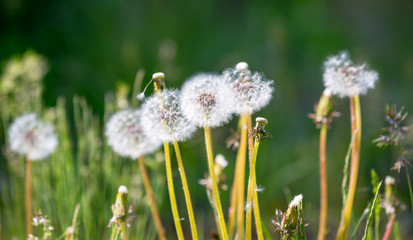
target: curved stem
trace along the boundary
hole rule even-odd
[[[349,186],[347,197],[347,201],[342,213],[342,217],[339,228],[337,236],[337,240],[342,240],[347,238],[347,234],[351,215],[354,198],[357,180],[359,167],[360,149],[361,137],[361,113],[359,97],[358,94],[354,96],[350,97],[351,126],[352,133],[355,137],[352,147]]]
[[[155,201],[147,172],[144,163],[143,157],[141,155],[138,159],[140,170],[142,177],[145,189],[148,199],[150,207],[151,212],[154,220],[155,226],[157,230],[159,240],[165,240],[165,237],[163,228],[162,224]]]
[[[320,159],[320,217],[319,221],[318,240],[323,240],[325,236],[325,232],[327,216],[328,202],[327,176],[326,157],[326,146],[327,128],[327,124],[323,122],[320,132],[319,161]]]
[[[25,193],[25,197],[26,217],[26,236],[33,233],[32,232],[32,206],[31,187],[31,161],[27,156],[26,158],[26,164]]]
[[[197,240],[198,238],[197,230],[196,225],[195,219],[193,211],[189,189],[182,159],[179,147],[178,142],[174,141],[173,143],[176,156],[180,174],[184,192],[185,198],[190,224],[191,229],[192,237],[193,240]]]
[[[218,188],[215,175],[214,166],[213,154],[210,129],[207,125],[204,130],[205,132],[205,138],[207,154],[209,172],[211,179],[213,193],[213,197],[216,205],[216,211],[218,215],[218,218],[220,227],[221,235],[223,239],[224,240],[228,240],[228,236],[225,222],[221,204]]]
[[[164,145],[165,159],[166,169],[167,179],[168,189],[173,217],[176,230],[177,234],[179,240],[183,240],[184,239],[178,211],[176,201],[173,183],[172,173],[170,156],[169,145],[169,144],[165,142]]]
[[[262,226],[259,208],[258,193],[256,189],[257,189],[256,180],[255,165],[254,168],[254,179],[253,186],[254,184],[253,193],[253,199],[254,205],[253,203],[254,213],[256,225],[257,236],[259,240],[264,240]]]

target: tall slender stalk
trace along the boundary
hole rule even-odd
[[[158,235],[159,240],[165,240],[165,237],[163,228],[162,224],[156,204],[153,194],[148,175],[145,167],[144,162],[143,156],[140,156],[138,159],[140,170],[142,177],[145,189],[148,199],[150,207],[150,208]]]
[[[413,195],[411,181],[409,171],[406,165],[405,167],[406,174],[408,185],[409,191],[411,204],[412,214],[413,212]]]
[[[215,202],[216,211],[218,215],[218,218],[220,227],[221,235],[223,240],[228,240],[228,237],[227,230],[222,209],[219,193],[216,179],[215,175],[214,164],[213,152],[212,145],[210,129],[207,125],[204,129],[205,133],[205,139],[208,162],[209,175],[210,174],[213,193],[213,197]]]
[[[33,233],[32,232],[32,204],[31,185],[31,161],[26,155],[26,165],[25,184],[25,197],[26,217],[26,236]]]
[[[122,237],[123,240],[128,240],[128,239],[125,228],[125,224],[124,221],[121,225],[121,229]]]
[[[387,240],[391,237],[390,236],[393,226],[395,218],[395,216],[396,215],[392,214],[389,219],[387,224],[386,225],[386,229],[384,234],[382,240]]]
[[[327,216],[328,202],[327,176],[326,157],[326,149],[327,127],[327,123],[322,123],[320,134],[319,158],[320,162],[320,214],[319,225],[318,236],[318,240],[323,240],[325,236],[325,232]]]
[[[230,236],[233,236],[233,233],[235,225],[235,219],[236,217],[237,229],[237,235],[238,239],[244,239],[244,214],[245,202],[244,198],[245,190],[245,165],[246,161],[247,141],[247,134],[248,128],[245,115],[241,115],[239,120],[239,124],[241,131],[240,140],[240,144],[237,152],[235,172],[234,176],[233,187],[231,194],[231,199],[229,215],[229,228]]]
[[[189,189],[182,159],[179,147],[178,142],[174,141],[173,143],[176,156],[182,183],[184,192],[185,198],[190,224],[191,229],[192,237],[193,240],[197,240],[198,238],[197,230],[196,225],[195,219],[193,211]]]
[[[355,96],[350,96],[350,103],[351,123],[351,127],[352,135],[356,135],[352,146],[350,174],[349,185],[346,204],[342,212],[342,217],[338,231],[337,236],[337,240],[342,240],[347,238],[347,234],[351,215],[355,192],[358,174],[360,153],[361,133],[361,113],[359,97],[358,95],[353,95]]]
[[[256,192],[256,182],[255,165],[257,157],[260,140],[259,133],[256,138],[254,147],[253,152],[253,158],[250,164],[250,168],[248,185],[247,196],[246,221],[246,239],[249,240],[251,239],[251,227],[252,229],[251,218],[252,210],[254,210],[254,214],[255,218],[257,235],[258,239],[263,239],[263,235],[261,222],[259,210],[258,200],[258,196]]]
[[[168,189],[173,217],[176,231],[177,231],[177,235],[179,240],[183,240],[184,239],[178,211],[177,206],[174,189],[173,182],[171,164],[170,155],[169,144],[165,142],[164,144],[165,160],[167,179]]]

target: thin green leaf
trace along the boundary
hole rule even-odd
[[[382,181],[381,181],[378,186],[377,191],[376,191],[374,199],[369,211],[369,217],[368,217],[365,229],[364,235],[362,239],[365,240],[367,239],[368,235],[368,230],[371,222],[374,209],[378,198],[379,192],[379,190],[382,184]]]

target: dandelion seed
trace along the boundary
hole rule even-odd
[[[257,186],[255,189],[255,191],[260,192],[260,193],[264,192],[265,188],[266,187],[264,187],[260,185],[261,186]]]
[[[142,92],[138,94],[137,97],[140,101],[143,101],[145,98],[145,96],[143,92]]]
[[[179,96],[180,92],[177,90],[163,90],[160,94],[154,95],[146,100],[141,109],[142,109],[141,120],[143,129],[147,135],[157,135],[163,142],[184,141],[190,137],[196,129],[196,126],[186,118],[184,116],[180,105],[179,104]]]
[[[375,84],[378,79],[378,73],[374,71],[370,71],[366,69],[366,64],[355,66],[350,58],[349,54],[346,52],[342,52],[338,55],[334,56],[330,56],[324,64],[324,73],[323,78],[325,87],[329,88],[334,95],[338,95],[341,97],[358,95],[359,94],[365,94],[369,88],[374,88]]]
[[[199,74],[192,77],[184,84],[180,100],[183,114],[189,120],[200,127],[217,127],[229,121],[233,111],[233,105],[235,97],[229,85],[224,82],[223,78],[217,75],[207,74]]]
[[[183,217],[178,219],[180,220],[178,221],[184,221],[186,219]]]
[[[108,140],[108,144],[112,147],[115,152],[122,156],[127,157],[131,157],[132,159],[136,159],[140,156],[153,151],[157,149],[161,145],[161,141],[157,136],[153,135],[146,135],[143,130],[141,124],[139,120],[140,111],[138,110],[127,109],[118,112],[113,115],[109,120],[106,126],[106,135]]]
[[[256,72],[251,72],[248,67],[248,64],[244,62],[239,62],[235,68],[231,68],[224,71],[223,75],[227,84],[229,84],[235,95],[234,112],[237,114],[251,114],[259,110],[268,104],[272,97],[273,87],[273,80],[267,81],[264,75],[260,73]]]
[[[54,152],[58,144],[58,140],[56,135],[54,131],[54,127],[51,125],[38,120],[36,114],[32,113],[28,113],[16,118],[9,128],[8,133],[10,148],[13,152],[21,154],[26,154],[29,159],[34,161],[46,158]]]
[[[245,208],[244,210],[246,211],[250,211],[248,212],[252,211],[253,203],[254,202],[248,202],[250,203],[246,203]]]

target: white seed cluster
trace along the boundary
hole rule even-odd
[[[126,109],[118,112],[113,115],[109,120],[106,126],[106,135],[108,140],[108,144],[112,147],[115,152],[122,156],[127,157],[131,157],[132,159],[136,159],[140,156],[153,151],[157,149],[161,145],[161,141],[157,136],[153,135],[146,135],[143,130],[139,118],[140,113],[139,110]]]
[[[15,120],[11,125],[8,131],[8,138],[11,151],[21,154],[25,154],[29,160],[33,160],[34,161],[43,159],[47,157],[52,154],[55,150],[58,144],[58,140],[54,130],[54,127],[51,125],[38,120],[36,114],[32,113],[28,113],[21,116],[15,119]]]
[[[350,58],[349,54],[346,52],[342,52],[335,56],[330,56],[324,64],[324,71],[323,78],[325,87],[330,89],[333,94],[341,97],[352,96],[360,94],[365,94],[369,88],[374,88],[375,84],[378,79],[378,73],[374,71],[368,70],[366,68],[366,64],[355,66]]]
[[[184,141],[190,137],[196,129],[195,125],[183,116],[182,110],[179,103],[180,91],[176,90],[164,90],[160,93],[152,96],[146,100],[141,109],[141,121],[143,129],[146,134],[158,136],[163,142]]]
[[[226,84],[222,76],[210,74],[199,74],[190,78],[183,86],[180,102],[184,116],[199,127],[217,127],[229,121],[233,112],[234,106],[234,93],[228,84]]]
[[[268,104],[272,97],[273,89],[273,80],[267,81],[264,75],[260,73],[256,72],[251,72],[248,68],[248,63],[242,62],[237,64],[236,68],[231,68],[224,71],[223,75],[225,79],[226,83],[230,85],[230,87],[234,93],[235,99],[233,112],[237,114],[251,114],[259,110]]]

